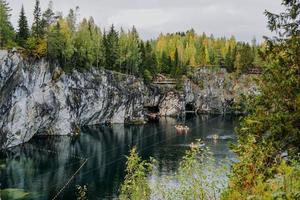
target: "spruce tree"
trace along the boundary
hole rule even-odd
[[[173,66],[172,73],[174,77],[178,77],[181,73],[181,68],[180,64],[179,57],[178,49],[176,48],[174,57]]]
[[[78,5],[74,11],[74,9],[70,9],[68,15],[66,19],[67,19],[68,25],[72,31],[73,32],[75,32],[76,28],[77,17],[78,15],[79,9]]]
[[[140,46],[139,36],[134,26],[131,31],[128,32],[128,47],[129,45],[128,51],[129,55],[127,59],[128,61],[131,73],[137,75],[139,70],[140,65],[142,61],[141,55]]]
[[[103,41],[104,43],[105,53],[105,57],[106,67],[109,69],[117,70],[117,61],[119,57],[119,41],[118,32],[115,30],[114,25],[112,25],[109,32]]]
[[[143,41],[140,41],[139,46],[141,58],[141,63],[139,67],[140,68],[139,71],[141,72],[145,71],[143,70],[146,69],[146,62],[145,64],[146,58],[146,51],[145,46]]]
[[[0,0],[0,5],[5,9],[7,17],[9,18],[11,15],[10,13],[12,10],[6,0]]]
[[[40,1],[38,0],[36,0],[34,11],[33,15],[34,15],[33,23],[32,28],[32,32],[33,36],[37,38],[41,38],[42,36],[43,31],[41,15]]]
[[[153,74],[155,74],[157,70],[156,71],[156,66],[155,55],[153,51],[152,47],[149,41],[147,41],[145,47],[145,64],[144,64],[146,68],[147,69]]]
[[[28,26],[27,17],[25,15],[24,7],[22,4],[22,6],[18,22],[18,28],[17,37],[17,41],[20,46],[25,47],[26,41],[29,36],[29,30]]]
[[[231,47],[230,45],[225,56],[225,67],[227,70],[227,72],[232,72],[234,67],[234,62],[232,56],[233,53],[231,52],[233,51]]]
[[[281,4],[285,6],[283,13],[275,14],[266,11],[268,19],[268,26],[271,31],[275,31],[279,35],[274,38],[267,38],[265,51],[261,55],[265,62],[266,62],[262,69],[262,74],[259,78],[257,83],[260,89],[259,95],[250,98],[247,102],[246,106],[248,115],[242,121],[240,126],[237,130],[238,138],[238,143],[234,149],[239,161],[232,166],[232,173],[230,176],[229,187],[225,193],[224,199],[244,199],[244,197],[262,197],[261,192],[264,192],[269,186],[263,184],[271,183],[270,188],[274,182],[272,178],[282,174],[283,169],[279,166],[283,158],[287,158],[287,165],[293,165],[293,158],[299,162],[300,142],[300,81],[299,77],[300,67],[300,44],[299,40],[300,28],[299,22],[300,14],[299,10],[300,4],[300,0],[292,0],[294,1],[283,0]],[[299,199],[297,194],[293,189],[289,189],[291,182],[298,183],[296,179],[284,180],[289,176],[284,175],[282,178],[284,184],[282,192],[279,186],[276,185],[274,194],[281,194],[272,198],[271,195],[266,198],[260,198],[258,199],[276,199],[276,197],[284,199]],[[285,173],[290,174],[292,170],[285,166]],[[288,192],[293,194],[293,196],[287,196]],[[283,152],[288,154],[283,157]]]
[[[12,25],[9,19],[10,17],[10,12],[11,10],[8,3],[4,0],[0,0],[0,47],[3,47],[7,45],[8,43],[13,41],[14,34],[14,30]]]
[[[51,24],[55,21],[54,17],[55,15],[53,11],[53,3],[54,2],[50,1],[47,9],[43,14],[41,23],[41,27],[42,33],[43,35],[46,30],[48,33],[48,29]]]

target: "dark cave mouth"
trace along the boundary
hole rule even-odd
[[[159,113],[160,111],[158,104],[157,106],[148,106],[144,107],[145,109],[148,113]]]
[[[188,112],[195,112],[196,109],[194,104],[192,103],[187,103],[185,106],[185,111]]]

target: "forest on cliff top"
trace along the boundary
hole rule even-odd
[[[144,41],[139,37],[139,33],[134,26],[131,30],[117,30],[112,24],[109,30],[105,30],[96,25],[92,17],[84,18],[79,21],[79,8],[70,9],[67,16],[53,10],[53,2],[50,1],[48,7],[44,9],[41,8],[39,0],[36,0],[33,15],[33,24],[29,25],[23,5],[20,9],[18,24],[15,30],[10,21],[10,14],[12,10],[6,0],[0,0],[0,14],[1,18],[0,29],[0,48],[11,49],[15,46],[27,59],[39,59],[44,58],[53,63],[57,64],[66,71],[70,71],[73,69],[82,70],[94,67],[107,69],[138,76],[143,78],[147,81],[151,81],[155,75],[161,73],[177,79],[183,75],[187,75],[191,69],[199,67],[225,68],[230,72],[236,72],[239,74],[246,72],[250,69],[261,66],[261,60],[258,53],[263,49],[264,44],[258,44],[255,38],[250,44],[246,42],[238,42],[233,35],[231,38],[216,38],[212,35],[198,34],[192,29],[187,31],[168,34],[161,34],[155,39]]]

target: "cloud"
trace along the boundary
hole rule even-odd
[[[144,39],[154,38],[161,32],[169,32],[184,31],[188,29],[193,28],[200,33],[204,32],[218,36],[224,36],[229,37],[232,35],[236,36],[236,39],[250,41],[255,35],[259,41],[263,35],[271,35],[266,26],[267,21],[263,13],[265,9],[275,12],[279,12],[281,8],[280,4],[281,0],[183,0],[91,0],[53,0],[55,9],[61,11],[66,15],[70,8],[80,7],[80,17],[86,17],[93,16],[95,20],[102,28],[106,28],[113,23],[118,27],[122,26],[124,29],[128,29],[135,25]],[[26,12],[29,17],[29,21],[32,21],[32,13],[35,0],[9,0],[13,9],[12,20],[16,26],[19,11],[22,3],[25,5]],[[48,0],[41,0],[42,8],[46,8]]]
[[[107,19],[107,24],[114,24],[119,26],[132,27],[133,25],[137,27],[137,28],[146,29],[146,30],[155,27],[164,25],[172,21],[172,13],[167,13],[160,9],[129,9],[131,10],[127,10],[121,11],[115,15],[112,16]]]

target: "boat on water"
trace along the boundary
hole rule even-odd
[[[218,134],[213,134],[212,137],[214,140],[218,140],[220,138]]]
[[[189,131],[189,127],[187,126],[186,126],[179,124],[180,125],[175,125],[175,128],[178,133],[187,133]]]

